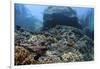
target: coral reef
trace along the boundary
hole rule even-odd
[[[69,26],[60,25],[56,25],[55,27],[50,28],[50,29],[39,32],[31,33],[24,30],[18,27],[19,28],[15,30],[15,65],[19,65],[32,64],[38,64],[55,63],[60,62],[60,63],[64,62],[68,62],[85,61],[90,61],[94,59],[94,44],[92,40],[87,36],[80,29]]]
[[[33,9],[29,7],[24,5],[19,4],[15,4],[15,26],[14,35],[15,41],[14,39],[15,50],[14,55],[15,65],[21,65],[38,64],[57,63],[70,62],[74,62],[79,61],[77,62],[84,61],[90,61],[94,60],[94,41],[93,43],[94,37],[94,29],[93,25],[94,21],[94,9],[76,8],[76,11],[74,7],[64,7],[58,6],[60,7],[54,6],[48,6],[44,7],[34,6]],[[41,8],[39,9],[39,12],[37,12],[37,8]],[[36,15],[32,14],[35,13]],[[89,10],[91,11],[86,11]]]

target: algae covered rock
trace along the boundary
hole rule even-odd
[[[52,7],[48,7],[44,12],[43,21],[44,19],[43,26],[44,24],[44,29],[47,29],[53,27],[57,25],[61,25],[72,26],[77,28],[81,28],[80,24],[79,24],[76,12],[71,8],[69,7],[58,7],[50,6]]]

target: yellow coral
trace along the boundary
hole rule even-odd
[[[18,46],[16,46],[15,49],[15,65],[28,64],[35,64],[36,63],[32,57],[32,56],[28,50],[22,47]]]

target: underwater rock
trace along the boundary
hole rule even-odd
[[[81,28],[81,26],[78,22],[78,19],[76,13],[72,8],[68,7],[51,7],[53,6],[49,7],[44,11],[43,21],[44,19],[43,26],[44,24],[44,29],[48,29],[57,25],[63,25],[70,26],[78,28]]]

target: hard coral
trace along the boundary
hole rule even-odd
[[[64,53],[62,56],[63,61],[66,62],[73,62],[78,61],[82,61],[83,57],[81,53],[77,52],[67,52],[69,53]]]
[[[29,54],[31,53],[26,49],[22,47],[16,46],[15,49],[15,65],[19,65],[30,64],[35,64],[36,63],[33,58],[32,55],[33,54]]]

